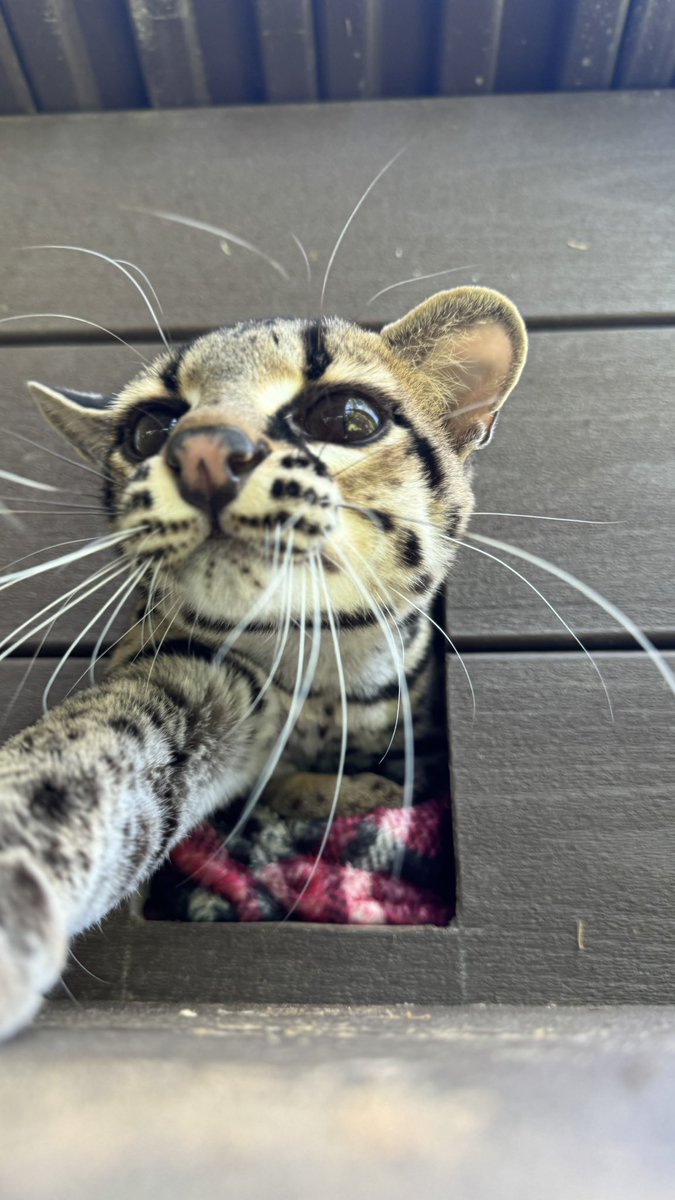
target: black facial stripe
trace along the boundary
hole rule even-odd
[[[310,322],[304,329],[302,334],[304,345],[306,363],[305,370],[305,375],[308,381],[316,381],[323,375],[332,361],[332,357],[326,348],[324,338],[325,330],[322,322]]]
[[[449,515],[446,530],[447,535],[451,537],[455,536],[460,521],[461,513],[460,509],[454,508]]]
[[[420,434],[411,421],[398,409],[391,415],[394,423],[408,430],[413,442],[408,452],[417,454],[422,463],[426,477],[430,487],[435,490],[443,484],[445,477],[440,459],[434,446],[424,435]]]
[[[399,544],[399,557],[402,563],[410,569],[414,569],[420,566],[423,559],[421,545],[417,534],[412,530],[409,529],[402,532]]]
[[[178,383],[178,378],[179,370],[188,347],[186,344],[178,350],[174,358],[163,370],[161,374],[161,380],[168,392],[175,396],[180,396],[180,391]]]

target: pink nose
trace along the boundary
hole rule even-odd
[[[181,495],[188,503],[215,515],[235,497],[248,476],[270,452],[265,442],[254,444],[248,435],[237,427],[221,426],[203,426],[178,431],[172,436],[167,446],[167,462],[177,475],[177,483]]]

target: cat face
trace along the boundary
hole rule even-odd
[[[333,604],[343,614],[360,610],[365,602],[357,580],[397,609],[396,593],[431,595],[445,577],[456,548],[442,536],[460,534],[472,509],[469,454],[489,439],[497,412],[520,374],[527,349],[523,322],[509,301],[488,289],[464,288],[438,294],[378,334],[331,317],[319,323],[283,319],[237,326],[200,336],[174,354],[164,353],[112,399],[30,385],[47,418],[87,457],[104,466],[109,481],[105,501],[112,529],[137,532],[123,544],[136,563],[147,562],[190,607],[209,617],[243,618],[283,562],[320,564]],[[295,588],[302,586],[302,572],[292,572]]]

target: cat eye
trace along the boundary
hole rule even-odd
[[[374,398],[346,390],[342,391],[335,390],[322,394],[295,418],[309,437],[324,442],[348,444],[362,444],[369,441],[382,431],[386,422],[386,416]]]
[[[175,408],[160,404],[138,408],[128,420],[125,426],[125,448],[128,457],[136,461],[141,461],[157,454],[165,444],[181,415]]]

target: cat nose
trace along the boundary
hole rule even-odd
[[[193,506],[215,514],[232,501],[249,475],[269,453],[269,448],[262,440],[255,444],[245,432],[235,427],[225,426],[202,426],[178,431],[169,439],[166,452],[167,464],[176,472],[178,489],[182,497]]]

